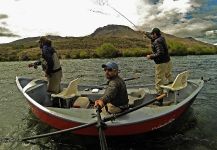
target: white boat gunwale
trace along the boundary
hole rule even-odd
[[[179,103],[175,105],[168,106],[164,106],[164,108],[170,108],[166,110],[168,111],[164,111],[160,113],[153,117],[153,116],[146,117],[145,119],[139,121],[133,122],[126,122],[118,124],[109,123],[109,126],[120,126],[134,124],[150,120],[154,119],[159,118],[170,113],[183,106],[192,99],[196,96],[203,86],[204,81],[202,80],[198,80],[197,82],[199,83],[195,84],[195,80],[188,80],[188,82],[196,85],[199,84],[198,85],[197,89],[190,95]],[[90,123],[90,122],[76,121],[74,117],[62,114],[43,106],[31,98],[27,93],[23,91],[21,86],[19,82],[19,77],[16,77],[16,82],[19,89],[31,104],[44,112],[49,115],[53,115],[55,117],[59,117],[57,118],[63,119],[67,121],[72,121],[76,123],[81,124]],[[128,116],[129,117],[136,114],[137,113],[141,113],[141,112],[145,113],[147,106],[136,111],[131,114],[127,114]],[[70,111],[72,111],[75,109],[80,109],[82,108],[70,108]],[[117,118],[116,122],[117,120],[121,121],[121,118]],[[93,120],[93,122],[97,120],[92,119],[91,118],[91,122]],[[154,108],[147,108],[149,109],[156,109]],[[94,108],[92,111],[95,112]],[[84,109],[80,110],[82,111],[86,109]],[[124,118],[124,117],[125,116],[121,117]]]

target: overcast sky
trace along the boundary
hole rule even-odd
[[[217,43],[217,0],[0,0],[0,43],[9,42],[22,38],[46,35],[75,36],[84,36],[93,33],[98,27],[102,27],[109,24],[114,24],[125,25],[135,29],[134,24],[141,30],[149,31],[154,27],[159,27],[164,32],[181,37],[191,37],[211,43]],[[132,22],[132,24],[124,18],[111,8],[111,7],[115,8]]]

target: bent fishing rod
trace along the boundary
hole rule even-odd
[[[106,2],[100,2],[99,5],[103,6],[103,5],[107,6],[116,12],[121,16],[124,18],[130,23],[139,31],[141,30],[129,19],[123,14],[119,11],[113,7],[107,2],[109,1]]]
[[[140,29],[129,19],[123,14],[119,11],[107,3],[106,5],[116,12],[121,16],[124,18],[135,27],[138,31],[142,32],[144,32],[140,30],[142,29]],[[146,33],[147,32],[143,33],[146,37],[147,36]]]
[[[124,18],[129,22],[138,30],[140,30],[135,24],[124,15],[116,9],[107,3],[107,6],[114,10],[116,12]]]

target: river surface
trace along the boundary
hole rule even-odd
[[[114,150],[144,150],[199,150],[217,150],[217,55],[209,55],[205,56],[192,56],[172,57],[173,65],[173,72],[174,76],[185,70],[190,70],[190,77],[191,79],[204,77],[204,79],[211,79],[210,81],[206,82],[203,88],[190,108],[179,120],[160,131],[142,135],[126,137],[107,138],[109,149]],[[0,98],[0,150],[42,150],[52,149],[57,150],[74,150],[99,149],[98,138],[88,137],[80,137],[75,135],[69,134],[60,135],[47,138],[37,139],[26,143],[17,141],[15,139],[51,132],[56,130],[42,123],[31,113],[23,95],[19,91],[16,86],[15,79],[16,76],[25,76],[37,78],[43,78],[44,75],[40,68],[36,70],[27,67],[28,62],[0,62],[0,87],[1,91]],[[86,59],[82,60],[61,60],[64,75],[63,78],[63,82],[68,82],[78,77],[81,79],[81,84],[93,84],[98,85],[106,82],[101,66],[102,63],[106,63],[110,59]],[[139,57],[141,58],[117,58],[112,60],[115,61],[119,64],[120,70],[120,76],[124,78],[139,76],[141,78],[125,82],[128,84],[154,83],[154,63],[151,61],[146,61],[145,58]]]

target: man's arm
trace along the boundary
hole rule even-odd
[[[111,102],[111,100],[112,100],[116,97],[118,90],[117,83],[113,80],[111,81],[110,81],[108,86],[105,91],[105,92],[101,98],[100,98],[104,103],[105,104]]]
[[[154,43],[154,44],[156,51],[156,52],[150,55],[150,59],[153,59],[158,57],[162,55],[163,55],[164,51],[164,49],[162,43],[160,41],[156,40]]]
[[[114,81],[110,81],[107,88],[106,88],[105,92],[101,98],[95,101],[94,107],[99,106],[102,108],[103,107],[112,100],[114,99],[117,93],[118,89],[118,87],[117,87],[115,82]]]
[[[151,33],[150,32],[146,32],[143,34],[147,35],[145,36],[152,40]]]
[[[34,67],[36,70],[38,66],[41,65],[41,61],[39,60],[36,61],[36,62],[28,64],[28,67]]]

